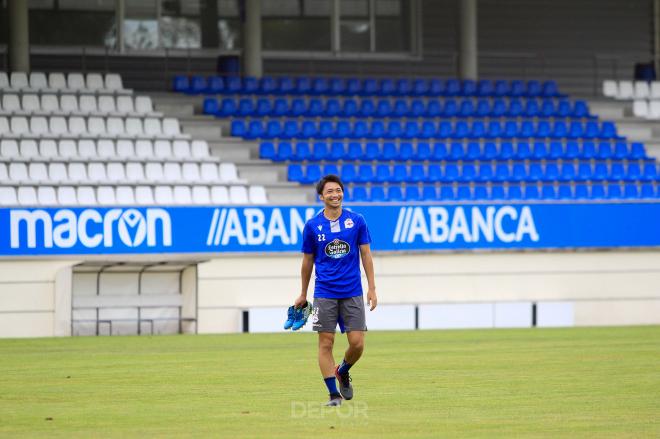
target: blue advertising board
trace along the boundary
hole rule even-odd
[[[213,206],[209,207],[15,208],[0,209],[0,257],[80,255],[258,252],[298,252],[301,245],[301,234],[305,221],[316,213],[321,206]],[[376,251],[420,251],[488,249],[541,249],[651,247],[660,246],[660,203],[554,203],[494,204],[416,204],[394,205],[353,205],[348,207],[365,217],[373,239],[372,248]]]

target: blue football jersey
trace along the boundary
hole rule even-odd
[[[315,271],[315,283],[314,298],[333,298],[337,299],[363,295],[361,282],[360,265],[360,251],[359,246],[371,242],[370,234],[366,223],[362,215],[350,211],[344,208],[340,217],[335,221],[331,221],[324,216],[323,210],[305,224],[303,231],[302,252],[314,255]]]

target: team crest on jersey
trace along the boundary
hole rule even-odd
[[[348,228],[352,228],[354,225],[354,224],[351,218],[347,218],[344,223],[344,227],[348,229]]]
[[[334,259],[338,259],[343,257],[347,255],[350,251],[350,245],[346,242],[338,239],[334,239],[334,240],[328,243],[325,248],[325,254],[329,257]]]

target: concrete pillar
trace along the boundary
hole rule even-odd
[[[461,79],[469,79],[476,80],[478,76],[477,20],[477,0],[458,0],[459,22],[458,44],[459,48],[459,72]]]
[[[262,51],[261,13],[261,0],[245,0],[245,20],[243,28],[244,43],[243,58],[243,71],[245,75],[256,77],[261,77],[263,74]]]
[[[28,3],[27,0],[8,0],[7,7],[7,19],[9,26],[9,42],[8,46],[9,58],[9,66],[11,71],[28,73],[30,70],[29,47]]]
[[[116,0],[115,19],[116,17],[116,50],[120,53],[124,53],[125,48],[124,31],[124,21],[126,8],[125,7],[125,0]]]

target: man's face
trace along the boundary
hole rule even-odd
[[[335,208],[340,207],[343,199],[343,192],[340,185],[334,182],[328,182],[324,185],[322,193],[319,197],[324,203],[327,207],[331,208]]]

